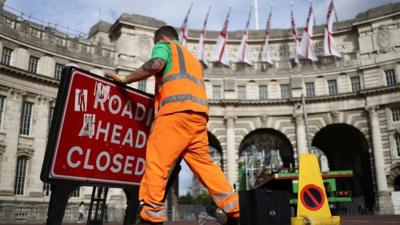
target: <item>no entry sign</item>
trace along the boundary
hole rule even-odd
[[[55,114],[47,149],[42,175],[42,179],[47,180],[57,179],[83,181],[90,183],[101,183],[114,184],[114,186],[139,184],[145,169],[145,154],[146,144],[154,113],[152,96],[130,88],[117,85],[106,79],[75,68],[64,70],[56,105]]]
[[[310,184],[303,187],[301,191],[300,198],[303,205],[308,209],[312,211],[318,210],[321,209],[324,204],[325,200],[325,196],[322,190],[322,189],[315,185]]]

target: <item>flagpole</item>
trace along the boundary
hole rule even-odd
[[[185,17],[180,30],[179,37],[179,38],[183,45],[186,45],[187,37],[187,32],[188,18],[194,3],[192,1],[191,3]]]
[[[294,61],[297,65],[299,63],[298,56],[298,48],[299,46],[298,41],[299,43],[297,29],[294,16],[293,9],[293,0],[291,3],[291,25],[293,38],[295,43],[294,52]]]
[[[306,109],[306,103],[305,98],[303,93],[301,96],[304,118],[305,128],[306,132],[307,144],[308,148],[307,152],[310,152],[311,148],[310,136],[309,134],[308,117]]]
[[[255,20],[256,30],[259,30],[259,22],[258,7],[258,0],[254,0],[255,14]]]
[[[313,18],[313,22],[314,24],[312,25],[316,26],[317,25],[316,21],[316,17],[314,15]],[[314,14],[313,2],[314,1],[310,0],[310,4],[313,12]]]
[[[336,8],[333,0],[332,1],[332,3],[334,7],[335,16],[336,22],[340,22],[339,21]]]

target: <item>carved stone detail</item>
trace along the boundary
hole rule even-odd
[[[379,50],[381,53],[385,53],[389,51],[390,51],[391,47],[391,38],[389,30],[386,26],[383,26],[379,28],[379,31],[377,35],[377,41],[378,47],[381,49]]]

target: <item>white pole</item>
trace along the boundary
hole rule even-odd
[[[255,18],[256,30],[259,30],[259,22],[258,7],[258,0],[254,0],[255,14]]]

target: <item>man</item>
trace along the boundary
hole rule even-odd
[[[78,213],[79,211],[78,223],[83,223],[84,216],[85,212],[85,208],[83,200],[79,205]]]
[[[208,150],[207,122],[208,118],[208,106],[204,82],[202,65],[188,50],[177,41],[178,35],[175,29],[170,26],[164,26],[155,31],[154,44],[151,59],[145,63],[140,68],[126,76],[108,73],[105,75],[117,82],[125,84],[145,79],[152,75],[156,75],[155,106],[156,114],[147,144],[146,161],[146,166],[144,175],[140,185],[139,200],[144,204],[140,214],[142,224],[160,224],[167,219],[163,201],[169,172],[178,158],[182,157],[199,180],[208,190],[218,207],[222,209],[228,216],[227,224],[237,224],[239,216],[239,206],[237,193],[235,193],[219,167],[212,162]]]

